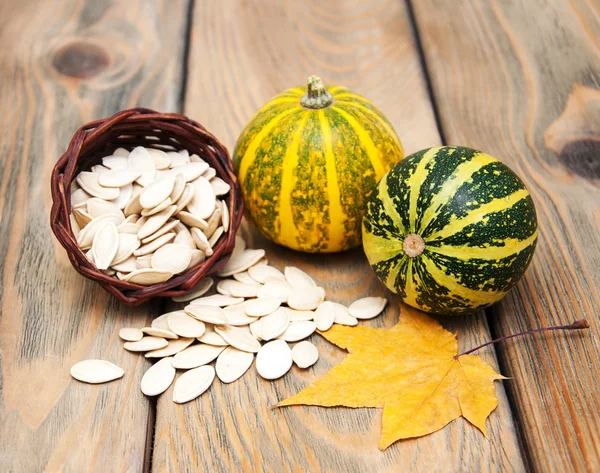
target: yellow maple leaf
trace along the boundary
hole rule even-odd
[[[426,435],[442,428],[451,421],[462,416],[487,435],[485,421],[498,404],[493,381],[504,377],[495,372],[486,362],[474,355],[464,355],[456,358],[458,349],[456,336],[443,328],[438,322],[423,313],[403,312],[398,324],[390,329],[380,329],[364,326],[351,327],[336,325],[320,335],[350,353],[341,364],[333,368],[323,377],[294,396],[277,404],[281,406],[302,404],[309,405],[383,408],[382,432],[379,445],[382,451],[397,440]]]

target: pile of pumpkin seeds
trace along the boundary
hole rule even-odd
[[[348,307],[338,303],[325,300],[325,291],[306,273],[296,267],[286,267],[283,272],[268,264],[264,250],[246,248],[246,243],[240,236],[236,236],[236,244],[230,259],[218,272],[218,282],[209,277],[203,278],[188,295],[172,298],[176,302],[186,304],[182,308],[162,315],[153,320],[149,328],[121,328],[119,335],[125,341],[124,348],[133,352],[144,352],[146,358],[160,360],[149,368],[142,378],[141,389],[146,396],[156,396],[167,390],[174,381],[177,369],[184,371],[175,382],[173,402],[184,403],[197,398],[210,387],[216,376],[222,383],[230,383],[240,378],[254,363],[257,373],[264,379],[273,380],[284,376],[294,364],[304,369],[316,364],[319,354],[316,346],[305,340],[317,330],[326,332],[334,324],[354,326],[361,319],[370,319],[382,313],[387,303],[383,297],[368,297],[357,300]],[[104,360],[86,360],[74,365],[70,372],[75,379],[90,383],[106,382],[123,376],[123,369]]]
[[[130,151],[120,148],[111,155],[103,158],[102,163],[78,174],[71,190],[71,225],[79,247],[96,267],[108,275],[140,285],[150,285],[163,282],[197,265],[213,254],[213,248],[219,239],[229,228],[229,214],[227,204],[220,199],[230,191],[230,186],[216,175],[216,170],[196,154],[190,155],[187,150],[165,151],[139,146]]]

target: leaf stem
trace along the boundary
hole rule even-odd
[[[478,350],[486,346],[512,338],[533,333],[539,332],[559,330],[575,330],[588,329],[590,326],[587,320],[581,319],[567,325],[556,326],[533,329],[498,338],[494,340],[489,341],[480,345],[455,356],[456,359],[461,356],[469,354]]]

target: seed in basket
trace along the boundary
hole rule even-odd
[[[290,266],[284,269],[285,278],[290,285],[295,288],[314,288],[318,286],[313,279],[307,274],[303,271],[295,267]]]
[[[169,199],[174,187],[175,181],[174,177],[166,177],[154,181],[148,184],[140,193],[140,204],[145,209],[152,209],[156,207],[168,198]]]
[[[127,149],[120,147],[113,151],[113,155],[116,156],[121,156],[128,157],[130,153]]]
[[[184,245],[175,244],[167,244],[158,249],[153,255],[151,262],[152,268],[165,269],[174,274],[178,274],[184,271],[188,266],[191,260],[192,250],[188,247]]]
[[[211,237],[218,227],[221,222],[221,217],[222,213],[219,207],[215,207],[215,209],[213,213],[207,221],[208,227],[204,232],[207,238],[211,238]]]
[[[127,203],[133,195],[133,184],[127,184],[127,185],[120,187],[120,192],[118,198],[113,201],[120,209],[124,209]]]
[[[107,201],[97,198],[92,198],[87,201],[87,211],[92,218],[95,218],[101,215],[114,213],[112,214],[122,215],[123,213],[121,209],[113,202]],[[123,214],[123,219],[125,220],[125,216]]]
[[[284,307],[281,307],[274,312],[260,319],[260,332],[263,340],[268,341],[276,338],[283,334],[290,324],[288,312]]]
[[[144,187],[150,183],[155,179],[156,169],[152,157],[146,148],[139,146],[131,151],[128,157],[128,169],[141,172],[140,177],[135,181]]]
[[[198,249],[205,251],[211,247],[207,238],[204,234],[199,228],[193,227],[190,231],[192,237]]]
[[[141,383],[141,391],[147,396],[157,396],[167,390],[172,383],[175,377],[176,371],[172,364],[172,358],[168,357],[160,360],[148,369],[142,378]]]
[[[73,214],[70,214],[69,217],[70,222],[72,231],[76,239],[79,237],[80,230],[81,230],[79,225]]]
[[[321,287],[316,287],[314,288],[302,288],[302,290],[297,290],[295,289],[291,292],[287,302],[290,308],[301,310],[312,310],[317,309],[324,300],[325,296],[325,290]]]
[[[214,327],[207,325],[205,333],[200,338],[199,336],[198,341],[209,345],[218,346],[227,346],[228,344],[223,338],[214,331]]]
[[[121,368],[114,364],[104,360],[95,360],[92,359],[79,362],[73,366],[70,371],[71,376],[76,379],[85,383],[96,384],[108,382],[123,377],[124,372]]]
[[[230,346],[225,349],[219,356],[215,365],[215,368],[217,376],[223,383],[230,383],[240,378],[250,367],[254,359],[254,354],[250,352],[246,352]]]
[[[196,298],[198,298],[205,294],[212,287],[214,283],[213,279],[209,277],[205,277],[199,281],[197,285],[188,293],[180,296],[175,296],[171,299],[176,302],[186,302]]]
[[[135,342],[127,342],[124,344],[124,348],[129,351],[140,352],[150,351],[152,350],[159,349],[168,345],[167,340],[163,338],[148,336],[149,337],[144,337],[140,340]]]
[[[83,207],[81,208],[77,208],[72,210],[72,214],[80,227],[85,227],[93,218],[88,212],[87,213]]]
[[[196,154],[193,154],[189,156],[190,163],[191,162],[206,162]]]
[[[76,180],[83,190],[92,196],[101,198],[105,200],[115,200],[119,195],[119,188],[114,188],[104,187],[100,185],[98,180],[99,176],[98,174],[84,171],[78,174]]]
[[[170,315],[168,319],[168,324],[171,331],[182,337],[190,337],[192,338],[201,337],[205,331],[205,325],[203,322],[191,317],[185,313],[176,313]]]
[[[281,377],[287,373],[291,367],[293,362],[291,350],[286,342],[282,340],[274,340],[263,345],[256,357],[256,368],[259,375],[265,379],[270,380],[276,379]]]
[[[122,221],[122,216],[114,214],[106,214],[95,218],[91,221],[83,228],[82,228],[77,241],[80,248],[84,250],[91,248],[95,234],[104,224],[110,222],[118,226]]]
[[[382,297],[365,297],[354,302],[348,307],[349,314],[358,319],[370,319],[375,317],[383,311],[387,303],[387,299]]]
[[[172,363],[176,369],[191,369],[208,364],[213,361],[225,350],[225,346],[217,346],[205,344],[200,344],[191,346],[181,351],[174,356]]]
[[[177,218],[183,223],[190,227],[194,227],[198,228],[205,231],[208,227],[208,223],[204,220],[189,212],[185,211],[181,211],[177,214]]]
[[[117,228],[120,234],[121,233],[125,233],[130,234],[137,235],[141,226],[138,225],[134,223],[126,222],[122,222]]]
[[[161,283],[166,281],[172,277],[174,274],[166,270],[163,270],[151,268],[145,268],[143,269],[139,269],[130,273],[126,277],[125,275],[124,281],[142,285],[151,285]]]
[[[203,177],[199,177],[192,183],[194,187],[194,196],[187,206],[189,211],[194,214],[203,219],[207,219],[212,215],[215,208],[216,197],[209,181]]]
[[[168,357],[173,355],[183,350],[193,343],[194,338],[180,338],[169,341],[167,346],[159,349],[147,352],[144,356],[147,358],[159,358]]]
[[[305,369],[313,365],[317,362],[319,355],[318,351],[315,345],[307,341],[302,341],[294,346],[292,349],[292,358],[295,364],[300,368]]]
[[[151,268],[151,259],[153,255],[152,254],[148,254],[148,255],[141,256],[136,258],[136,262],[138,269],[144,269]]]
[[[215,377],[215,369],[209,365],[205,365],[187,371],[180,376],[176,382],[173,393],[173,402],[181,404],[188,402],[198,397],[208,389],[212,383]]]
[[[137,170],[121,169],[117,169],[113,170],[109,170],[99,175],[98,181],[101,186],[115,188],[119,188],[132,183],[141,176],[141,172]]]
[[[335,308],[331,301],[323,301],[316,310],[314,320],[316,324],[317,329],[321,331],[326,331],[330,329],[333,324],[335,320]]]
[[[194,195],[195,189],[192,184],[185,184],[183,192],[179,198],[176,203],[176,209],[175,214],[179,214],[191,201]]]
[[[129,216],[141,213],[142,209],[143,209],[140,203],[140,197],[141,191],[137,193],[134,192],[132,196],[127,203],[124,208],[124,212],[125,216]]]
[[[291,322],[287,328],[278,338],[287,342],[296,342],[304,339],[308,337],[313,334],[316,329],[316,324],[312,321],[294,321],[296,322]]]
[[[226,195],[230,190],[230,185],[228,184],[220,178],[219,177],[215,177],[209,181],[213,189],[215,195],[218,196]]]
[[[150,148],[146,148],[153,159],[155,167],[158,170],[169,169],[171,162],[170,157],[163,151],[158,149]]]
[[[202,178],[203,177],[210,181],[216,176],[216,171],[214,168],[210,167],[202,174]]]
[[[285,278],[283,273],[277,269],[271,266],[262,265],[260,266],[253,266],[248,269],[248,273],[250,277],[260,283],[265,283],[268,279],[272,279],[276,280],[285,281]]]
[[[118,233],[118,248],[116,253],[112,261],[111,266],[115,267],[114,266],[128,259],[132,256],[134,251],[140,247],[140,242],[136,235],[124,233],[122,234]]]
[[[177,220],[171,220],[164,224],[161,228],[151,235],[141,240],[142,244],[146,244],[151,242],[161,236],[169,232],[175,228],[179,223]],[[195,244],[194,247],[195,249]]]
[[[172,202],[176,202],[180,198],[184,191],[186,182],[184,176],[181,174],[176,174],[174,181],[173,189],[169,197],[171,198]]]
[[[92,247],[92,252],[95,264],[98,269],[103,270],[108,269],[118,250],[119,246],[119,237],[116,226],[111,222],[107,222],[97,231],[94,237]]]
[[[90,170],[95,173],[99,175],[109,171],[109,169],[102,165],[93,165]]]
[[[153,327],[150,327],[145,327],[140,330],[144,333],[151,336],[164,338],[167,339],[177,339],[180,337],[169,329]]]
[[[230,223],[230,217],[229,210],[227,206],[227,202],[223,201],[219,201],[221,202],[220,208],[221,206],[221,222],[223,229],[225,233],[228,232]]]
[[[186,182],[191,182],[196,180],[208,169],[209,165],[206,163],[185,163],[184,165],[178,166],[170,171],[170,175],[174,177],[177,174],[182,174]]]
[[[180,166],[189,162],[190,162],[189,156],[189,152],[186,156],[186,154],[179,153],[175,151],[166,152],[170,159],[170,167],[173,168]]]
[[[154,252],[158,249],[164,245],[168,243],[176,237],[174,231],[169,233],[165,234],[147,244],[143,245],[132,253],[136,256],[144,256]]]
[[[117,169],[128,169],[128,161],[127,157],[129,153],[127,153],[127,156],[123,156],[115,155],[107,156],[102,159],[102,164],[107,168],[112,170]]]
[[[210,248],[214,248],[214,247],[221,236],[223,235],[224,231],[222,226],[219,226],[209,239],[209,244]]]
[[[137,264],[135,256],[131,256],[120,263],[112,263],[111,266],[112,269],[118,272],[125,273],[129,273],[138,269],[140,269]]]
[[[241,350],[244,351],[255,353],[259,351],[261,347],[260,342],[247,331],[241,328],[226,325],[214,326],[215,332],[220,335],[227,342],[232,346]]]
[[[171,206],[173,204],[169,196],[165,200],[155,207],[151,209],[144,209],[140,212],[142,216],[147,216],[149,217],[158,213]]]
[[[71,206],[72,208],[76,208],[80,206],[84,206],[86,203],[92,196],[90,195],[82,189],[76,189],[71,195]]]
[[[335,312],[335,323],[337,324],[351,326],[357,326],[357,320],[355,317],[351,316],[349,312],[347,307],[343,305],[338,303],[332,302]]]
[[[223,310],[220,307],[204,305],[197,305],[189,304],[184,309],[186,313],[196,319],[206,323],[217,324],[223,324],[227,323],[227,320]]]
[[[119,336],[122,340],[127,341],[133,342],[141,340],[143,337],[143,332],[138,328],[121,328],[119,331]]]
[[[265,255],[265,251],[261,249],[246,249],[237,254],[233,254],[225,265],[221,267],[217,274],[219,276],[224,277],[232,275],[236,273],[244,271],[258,262]]]
[[[275,297],[280,298],[284,302],[286,302],[290,296],[292,292],[292,288],[286,281],[272,280],[268,280],[264,285],[259,288],[258,293],[258,297],[262,298],[271,297]]]
[[[143,239],[149,236],[155,232],[163,226],[174,213],[176,206],[172,205],[171,206],[152,216],[144,223],[138,234],[139,239]]]
[[[204,253],[200,250],[196,249],[192,249],[192,256],[189,264],[186,270],[188,270],[205,261],[206,257]]]

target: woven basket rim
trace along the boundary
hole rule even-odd
[[[73,267],[83,276],[96,282],[113,295],[127,304],[135,306],[155,297],[168,297],[186,294],[204,277],[214,272],[228,261],[235,244],[235,235],[243,216],[243,204],[240,188],[229,153],[218,139],[197,122],[179,113],[163,113],[145,108],[133,108],[121,111],[109,117],[92,121],[81,126],[74,134],[66,150],[56,163],[51,175],[52,206],[50,216],[50,222],[53,233],[66,251]],[[216,175],[229,184],[231,188],[223,200],[228,207],[230,220],[228,232],[223,234],[213,249],[213,254],[203,262],[183,273],[163,283],[146,286],[127,282],[105,274],[96,268],[79,248],[71,226],[69,215],[70,211],[71,184],[79,172],[97,163],[115,149],[121,146],[131,149],[135,144],[165,150],[169,147],[181,149],[197,154],[216,170]],[[158,139],[147,138],[153,136]]]

